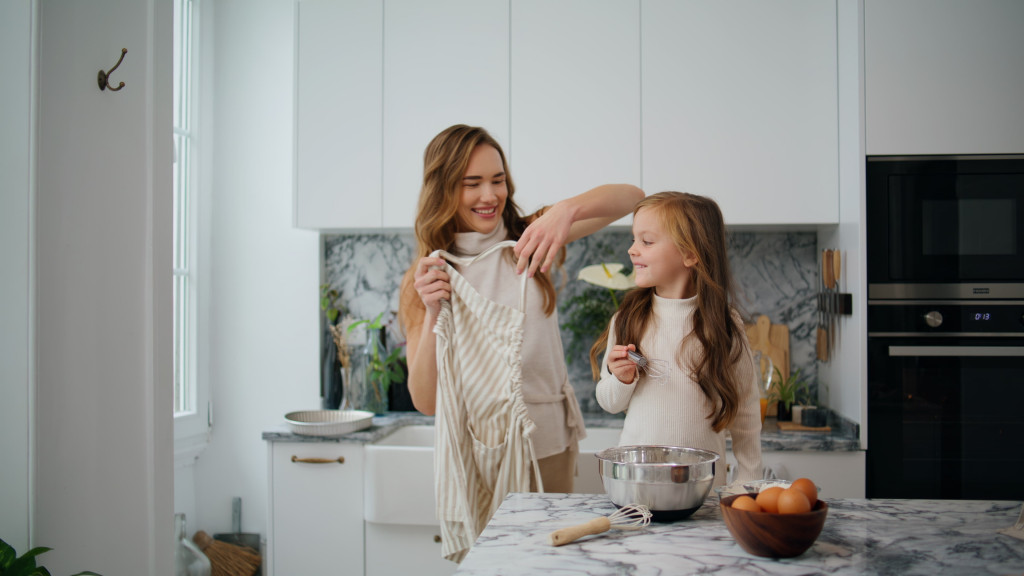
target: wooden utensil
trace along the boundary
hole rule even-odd
[[[787,379],[789,375],[789,360],[788,327],[781,325],[773,325],[767,315],[761,315],[756,318],[754,326],[747,331],[752,350],[759,351],[771,358],[774,365],[778,368],[783,380]]]
[[[596,535],[607,531],[611,528],[630,530],[638,529],[649,525],[652,515],[648,507],[644,505],[629,505],[621,508],[609,516],[596,518],[582,524],[557,530],[549,536],[549,543],[554,546],[561,546],[567,544],[587,535]]]
[[[829,278],[831,274],[831,265],[829,256],[830,252],[827,248],[822,251],[822,262],[821,269],[822,289],[820,289],[818,297],[819,303],[818,325],[816,337],[816,348],[817,358],[822,361],[827,362],[829,357],[828,352],[828,334],[825,328],[825,324],[827,316],[827,296],[826,291],[829,284]]]
[[[838,320],[839,311],[837,307],[838,305],[839,282],[841,274],[841,252],[838,250],[832,250],[832,283],[833,295],[832,299],[833,305],[833,312],[832,319],[829,330],[830,334],[830,354],[835,349],[836,333],[836,324]]]

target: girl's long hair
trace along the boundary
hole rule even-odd
[[[449,127],[437,135],[428,145],[424,154],[424,174],[414,227],[417,246],[412,265],[404,276],[401,284],[399,314],[400,324],[407,329],[408,312],[413,309],[424,311],[424,306],[412,286],[416,262],[437,249],[452,251],[456,234],[461,228],[458,215],[464,178],[473,150],[480,145],[488,145],[496,149],[501,158],[508,194],[501,218],[512,240],[518,240],[530,222],[543,214],[542,210],[528,217],[521,216],[519,207],[514,201],[515,188],[503,150],[496,140],[484,129],[460,124]],[[534,277],[544,293],[544,308],[546,316],[552,314],[556,305],[556,289],[548,274],[537,272]],[[564,248],[557,265],[564,263]]]
[[[729,425],[738,412],[742,388],[735,378],[732,368],[743,353],[743,333],[739,316],[733,312],[735,299],[727,253],[724,221],[719,205],[710,198],[682,192],[662,192],[647,197],[634,207],[634,216],[641,208],[654,212],[680,251],[680,258],[688,252],[697,256],[697,262],[690,272],[696,291],[696,305],[693,317],[693,331],[680,342],[678,362],[683,358],[683,351],[692,337],[697,339],[704,352],[688,368],[713,408],[709,414],[714,432],[720,431]],[[653,316],[654,287],[633,289],[624,296],[618,310],[615,325],[616,343],[640,345]],[[600,376],[598,358],[606,349],[609,333],[607,327],[589,353],[595,380]]]

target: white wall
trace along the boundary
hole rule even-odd
[[[53,547],[40,561],[55,575],[89,570],[108,575],[168,575],[173,564],[172,452],[171,195],[171,4],[163,0],[52,0],[38,3],[38,122],[34,233],[35,307],[33,544]],[[113,67],[123,47],[129,52],[112,80],[127,83],[121,92],[99,91],[96,71]]]
[[[212,117],[214,126],[211,230],[212,238],[208,344],[200,353],[208,356],[215,422],[210,443],[194,467],[196,516],[188,518],[189,530],[230,531],[232,496],[243,497],[243,531],[266,533],[267,463],[262,431],[282,422],[287,411],[319,408],[319,265],[317,233],[292,228],[292,140],[293,0],[216,0],[213,17],[215,99]]]
[[[0,2],[0,77],[8,80],[0,107],[0,246],[0,384],[0,472],[0,537],[22,554],[27,548],[29,541],[31,386],[31,275],[30,266],[31,232],[30,152],[31,134],[32,59],[34,55],[32,43],[33,13],[29,0]]]

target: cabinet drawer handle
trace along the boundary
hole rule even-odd
[[[442,537],[439,535],[434,535],[433,540],[436,543],[441,543],[442,541]]]
[[[344,457],[340,455],[337,459],[314,458],[300,458],[294,455],[290,458],[292,462],[306,463],[317,464],[328,464],[335,463],[344,464]]]

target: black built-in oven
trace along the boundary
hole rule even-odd
[[[866,488],[868,497],[972,499],[1019,499],[1024,497],[1024,157],[939,157],[869,158],[867,166],[868,368],[868,440]]]

